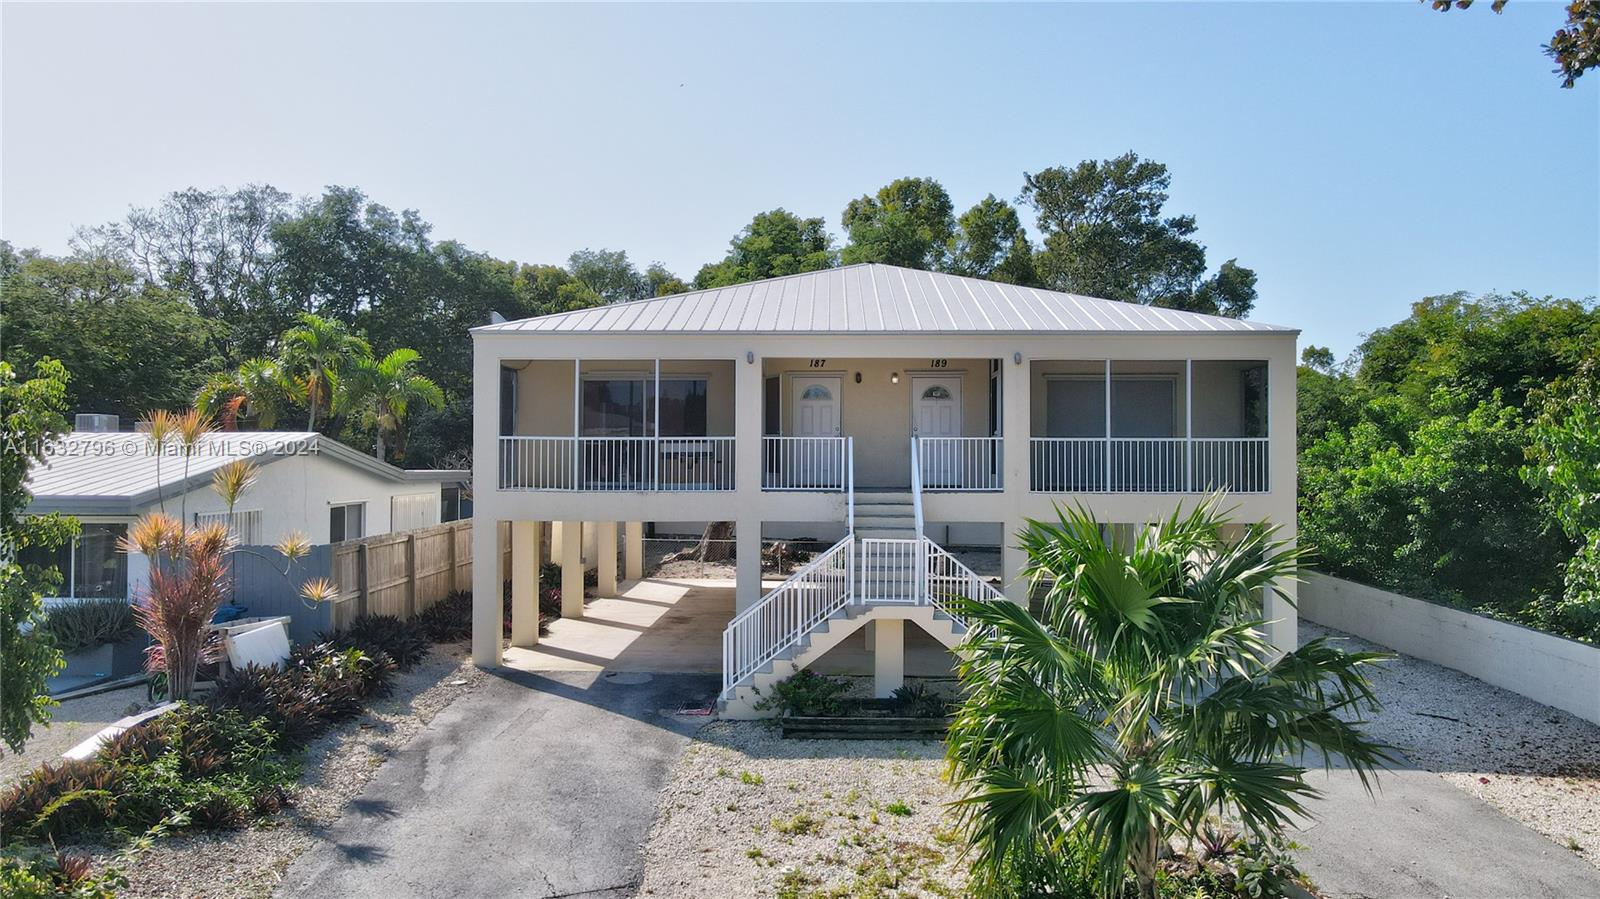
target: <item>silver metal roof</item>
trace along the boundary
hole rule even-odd
[[[1295,329],[1219,316],[1173,310],[874,263],[866,263],[722,287],[493,324],[473,329],[481,333],[532,332],[835,333],[1161,333],[1273,332],[1293,333]]]
[[[324,455],[389,481],[452,480],[471,476],[466,472],[403,470],[315,433],[263,431],[259,432],[218,432],[204,436],[186,461],[177,446],[168,446],[158,457],[146,433],[70,433],[49,446],[43,462],[32,467],[27,485],[34,498],[31,511],[55,510],[79,514],[133,514],[163,494],[171,498],[209,484],[215,470],[240,458],[261,465],[301,455]]]

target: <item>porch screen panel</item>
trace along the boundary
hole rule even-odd
[[[1051,378],[1046,381],[1046,437],[1061,438],[1033,443],[1031,481],[1037,490],[1049,492],[1084,492],[1105,490],[1105,381],[1101,378]]]
[[[702,378],[686,379],[673,379],[664,377],[661,382],[660,436],[672,437],[689,436],[708,436],[707,400],[707,380]]]

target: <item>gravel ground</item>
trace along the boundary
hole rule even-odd
[[[943,744],[922,742],[785,740],[766,722],[718,721],[701,730],[662,793],[645,860],[645,877],[638,895],[656,897],[786,896],[873,897],[953,896],[961,893],[966,873],[958,858],[961,846],[945,806],[955,796],[941,780]]]
[[[363,716],[338,728],[311,744],[304,757],[301,785],[293,806],[281,816],[248,830],[184,835],[159,840],[126,868],[131,885],[118,893],[120,899],[237,899],[269,897],[293,859],[313,844],[385,761],[414,737],[441,709],[482,682],[485,676],[471,665],[468,646],[464,643],[437,646],[416,669],[396,676],[393,695],[373,705]],[[115,854],[110,849],[95,852],[101,861]]]
[[[1366,728],[1374,737],[1401,748],[1412,764],[1437,775],[1600,868],[1600,727],[1456,671],[1403,655],[1385,665],[1371,679],[1384,708]],[[1322,635],[1337,638],[1342,648],[1354,650],[1382,650],[1372,643],[1302,620],[1300,630],[1302,642]]]
[[[8,751],[0,756],[0,787],[8,785],[43,763],[59,761],[60,755],[113,722],[148,708],[145,684],[133,686],[63,702],[53,710],[51,723],[47,726],[35,727],[22,754],[12,754]]]

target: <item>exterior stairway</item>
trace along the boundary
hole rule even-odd
[[[855,557],[856,589],[864,599],[876,602],[915,602],[916,562],[914,554],[904,551],[902,541],[914,540],[917,535],[913,495],[908,492],[863,492],[856,495],[855,535],[858,541]]]

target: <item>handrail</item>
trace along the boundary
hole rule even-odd
[[[1003,593],[947,551],[927,538],[923,538],[925,563],[925,590],[923,601],[936,607],[959,620],[965,620],[947,601],[949,596],[961,596],[976,601],[989,603],[1006,600]]]
[[[914,534],[917,541],[916,564],[913,587],[914,595],[919,603],[925,600],[926,592],[926,576],[928,564],[924,533],[925,529],[922,501],[921,453],[918,435],[912,434],[911,439],[911,488],[913,504]]]
[[[854,536],[855,508],[853,437],[847,437],[846,442],[846,480],[847,502],[847,533]]]
[[[803,567],[755,604],[730,620],[723,633],[723,695],[727,697],[739,683],[804,636],[833,613],[849,604],[854,591],[854,535],[848,535]]]

